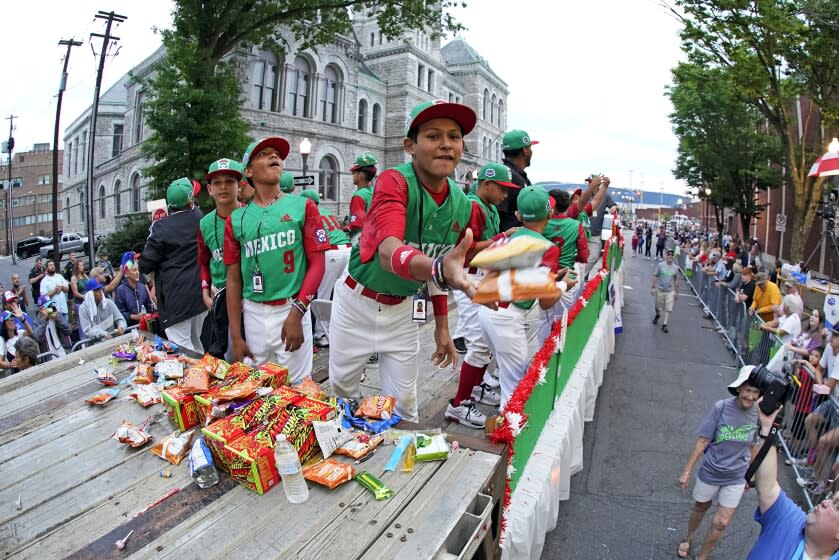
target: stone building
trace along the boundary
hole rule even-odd
[[[241,64],[243,99],[242,114],[249,124],[252,138],[279,134],[290,141],[292,150],[285,162],[285,169],[299,176],[303,170],[303,159],[299,151],[300,142],[307,137],[313,146],[307,160],[307,174],[314,175],[323,205],[339,216],[347,215],[354,187],[348,170],[357,154],[366,150],[378,157],[380,169],[408,161],[403,148],[404,126],[411,108],[422,101],[439,98],[472,106],[479,116],[477,127],[466,138],[467,148],[455,178],[461,185],[469,181],[469,173],[490,159],[501,161],[501,137],[506,127],[508,85],[493,71],[486,60],[460,38],[445,44],[418,30],[389,42],[382,34],[374,18],[361,14],[355,16],[353,35],[338,37],[334,42],[315,51],[290,52],[282,56],[253,47],[252,51],[235,53]],[[144,95],[137,82],[126,75],[101,96],[96,138],[94,208],[96,236],[113,231],[122,217],[145,210],[145,181],[141,172],[145,162],[139,147],[149,132],[142,117]],[[65,177],[63,193],[66,229],[84,230],[86,174],[83,161],[89,125],[89,108],[65,130]],[[161,47],[131,72],[142,77],[154,71],[154,64],[166,54]]]
[[[52,237],[52,160],[53,152],[50,148],[51,142],[34,144],[33,149],[26,152],[14,152],[12,159],[12,220],[14,241],[19,241],[29,237],[41,235],[48,237]],[[0,177],[3,189],[0,193],[0,245],[0,252],[5,255],[9,253],[6,241],[6,205],[8,194],[6,188],[8,181],[8,162],[0,166]],[[59,150],[58,162],[59,188],[61,190],[63,152]],[[62,229],[61,201],[59,197],[59,229]]]

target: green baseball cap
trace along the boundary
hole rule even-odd
[[[263,138],[249,144],[244,153],[242,160],[242,164],[245,169],[250,165],[251,156],[266,147],[273,147],[278,151],[281,159],[285,160],[290,150],[290,144],[286,139],[279,137],[266,137],[268,138]]]
[[[166,198],[168,206],[175,209],[180,209],[186,207],[189,203],[200,190],[200,183],[185,177],[174,181],[167,187]]]
[[[512,172],[509,167],[501,163],[489,162],[480,168],[478,175],[478,181],[490,180],[502,186],[510,188],[520,189],[520,186],[512,182]]]
[[[295,187],[292,173],[288,172],[283,172],[281,176],[279,184],[281,191],[285,193],[289,193],[293,192]]]
[[[243,174],[243,168],[242,164],[232,159],[222,158],[212,163],[209,168],[206,178],[207,182],[211,181],[214,176],[225,174],[230,175],[234,177],[238,180],[242,178]]]
[[[418,104],[411,111],[406,121],[405,130],[406,138],[410,133],[410,131],[423,123],[436,118],[449,118],[457,122],[460,126],[464,135],[468,134],[474,127],[477,121],[477,115],[470,107],[460,104],[447,102],[441,99],[437,99]]]
[[[374,166],[378,163],[377,160],[373,154],[369,152],[364,152],[356,156],[354,164],[350,169],[351,172],[357,171],[361,168],[366,167],[370,167]]]
[[[319,204],[320,200],[320,196],[318,192],[314,190],[309,189],[301,191],[300,196],[311,199],[315,204]]]
[[[533,222],[547,218],[551,214],[550,198],[547,192],[540,187],[528,186],[518,192],[517,203],[517,208],[522,217],[523,221]]]
[[[538,144],[540,141],[532,140],[525,130],[515,129],[504,134],[502,142],[502,150],[512,150],[519,149],[533,145]]]

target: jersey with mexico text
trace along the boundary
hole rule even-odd
[[[426,189],[420,186],[410,162],[384,172],[390,172],[401,188],[406,190],[407,200],[403,240],[406,244],[417,248],[428,256],[434,258],[448,253],[454,247],[469,219],[472,211],[472,204],[455,182],[448,178],[449,194],[440,207]],[[349,274],[359,283],[379,293],[403,296],[408,296],[417,292],[423,283],[418,281],[403,279],[383,269],[375,252],[367,263],[362,262],[360,244],[352,248],[349,266]]]
[[[586,262],[586,258],[580,259],[579,254],[581,247],[578,243],[578,239],[584,234],[582,223],[576,219],[569,217],[564,216],[560,217],[554,217],[549,220],[542,234],[546,238],[560,248],[560,257],[559,259],[560,267],[567,268],[573,267],[575,260],[578,262]]]
[[[319,207],[318,211],[323,220],[323,224],[327,232],[329,244],[333,247],[337,247],[350,244],[350,240],[346,234],[341,228],[340,224],[337,219],[328,209]]]
[[[203,264],[200,259],[203,252],[200,246],[202,242],[209,255],[209,267],[212,286],[219,288],[224,287],[226,283],[227,271],[223,256],[224,234],[226,220],[218,216],[217,210],[214,210],[202,218],[199,224],[200,229],[199,250],[199,264]]]
[[[329,249],[328,238],[316,206],[310,199],[297,196],[284,196],[264,208],[252,202],[235,210],[228,219],[228,227],[239,249],[238,254],[225,254],[225,263],[234,264],[239,260],[243,285],[243,298],[257,302],[270,302],[293,297],[299,292],[307,269],[306,251],[317,252]],[[263,292],[255,293],[253,287],[253,277],[258,273],[262,275]]]

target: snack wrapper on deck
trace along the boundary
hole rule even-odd
[[[137,448],[146,444],[152,438],[149,434],[145,432],[144,428],[135,426],[127,421],[123,421],[121,425],[112,436],[112,438],[117,439],[119,442],[128,444],[133,448]]]
[[[383,482],[368,471],[361,471],[356,475],[355,480],[364,487],[373,493],[377,501],[386,500],[393,496],[394,492],[383,483]]]
[[[304,468],[303,473],[305,479],[325,486],[331,489],[351,480],[355,475],[355,470],[351,465],[339,462],[333,459],[326,459]]]
[[[499,271],[493,271],[487,274],[480,283],[472,302],[478,304],[497,302],[510,302],[534,300],[541,298],[553,298],[561,296],[561,291],[556,285],[556,274],[546,267],[529,268]]]
[[[477,254],[470,262],[470,266],[484,268],[490,270],[502,270],[533,267],[538,265],[543,255],[552,245],[550,241],[530,236],[522,236],[510,238],[503,238],[496,241],[488,247]]]
[[[194,431],[190,430],[181,434],[177,432],[165,437],[154,445],[151,449],[152,453],[164,459],[177,466],[189,452]]]
[[[420,433],[417,433],[415,437],[415,445],[416,451],[415,460],[419,462],[424,461],[444,460],[448,458],[449,454],[449,447],[444,434],[429,435]]]
[[[97,405],[103,405],[111,400],[116,397],[120,390],[119,388],[108,388],[110,389],[105,389],[96,393],[85,400],[86,404]]]
[[[370,418],[381,419],[387,420],[392,416],[396,403],[396,399],[390,396],[373,395],[364,398],[356,411],[356,415],[363,416]]]
[[[96,380],[102,384],[106,386],[113,386],[118,384],[118,381],[114,373],[109,369],[104,367],[102,368],[96,368],[94,371],[96,375]]]

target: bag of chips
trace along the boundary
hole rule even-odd
[[[209,372],[204,368],[192,366],[185,372],[182,389],[185,394],[195,394],[206,393],[209,389]]]
[[[110,388],[98,392],[93,395],[85,400],[86,404],[97,405],[103,405],[111,400],[116,397],[120,390],[119,388]]]
[[[384,419],[389,419],[392,415],[397,400],[391,396],[373,395],[364,398],[356,411],[356,416],[364,416],[369,418]]]
[[[120,427],[115,432],[112,437],[122,443],[127,443],[133,448],[141,447],[150,441],[151,437],[145,430],[147,423],[139,427],[135,426],[127,421],[123,421]]]
[[[303,468],[303,475],[305,479],[325,486],[331,489],[351,480],[355,475],[355,470],[351,465],[339,462],[332,459],[326,459],[307,467]]]
[[[140,385],[135,387],[129,395],[130,397],[135,398],[140,405],[144,407],[148,407],[161,402],[161,397],[159,392],[153,384],[149,384],[147,385]]]
[[[556,285],[556,274],[546,267],[535,267],[500,271],[493,271],[487,274],[480,283],[472,302],[478,304],[497,302],[510,302],[534,300],[541,298],[558,298],[562,293]]]
[[[183,377],[184,372],[183,363],[175,359],[166,359],[168,360],[161,361],[155,364],[154,369],[156,375],[165,379],[178,379]]]
[[[106,386],[113,386],[118,384],[118,380],[114,374],[110,369],[102,367],[104,368],[96,368],[94,371],[96,375],[96,380],[102,384]]]
[[[326,394],[316,382],[309,376],[306,376],[301,383],[292,386],[291,388],[304,394],[315,400],[322,400],[326,398]]]
[[[501,238],[477,254],[470,262],[470,266],[484,268],[491,270],[505,270],[515,268],[525,268],[537,266],[543,255],[552,245],[550,241],[527,235],[510,238]]]
[[[147,363],[138,363],[136,367],[136,375],[133,381],[136,384],[150,384],[154,382],[154,369],[152,365]]]
[[[175,432],[156,443],[151,449],[152,453],[164,459],[177,466],[188,453],[190,448],[191,441],[194,434],[194,429],[183,433]]]
[[[363,457],[369,453],[383,441],[384,437],[379,434],[372,435],[364,433],[359,433],[354,438],[343,444],[335,450],[335,454],[347,456],[357,459]]]

